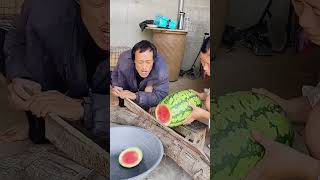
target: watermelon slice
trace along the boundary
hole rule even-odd
[[[137,147],[130,147],[121,152],[119,156],[119,164],[124,167],[127,168],[131,168],[137,166],[141,161],[143,157],[143,154],[141,150]]]
[[[155,113],[156,111],[156,120],[157,118],[159,122],[165,126],[168,126],[170,123],[171,118],[171,114],[170,110],[166,105],[162,104],[158,105],[160,106],[157,106]]]

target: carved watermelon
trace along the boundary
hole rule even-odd
[[[195,91],[191,90],[184,90],[171,94],[163,99],[156,108],[155,112],[156,118],[158,122],[165,126],[171,127],[175,127],[180,125],[183,124],[184,120],[190,115],[192,111],[192,107],[190,107],[189,103],[193,104],[198,107],[202,107],[202,102],[200,98],[198,96]]]
[[[294,136],[294,132],[284,112],[281,107],[266,96],[261,95],[250,92],[237,92],[221,96],[216,98],[212,96],[211,103],[212,110],[211,125],[211,142],[212,152],[211,175],[212,179],[235,180],[240,180],[247,176],[247,175],[263,157],[265,152],[263,147],[251,139],[250,132],[253,129],[259,132],[265,136],[271,139],[284,144],[292,145]]]
[[[141,150],[137,147],[130,147],[121,152],[119,156],[119,161],[120,165],[126,168],[131,168],[137,166],[141,161],[143,157],[143,154]]]

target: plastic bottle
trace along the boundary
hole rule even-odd
[[[185,17],[184,22],[184,30],[189,31],[191,30],[191,22],[190,17]]]

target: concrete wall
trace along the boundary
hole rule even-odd
[[[127,46],[132,47],[134,44],[143,39],[152,40],[152,33],[146,30],[142,32],[139,26],[139,23],[145,20],[154,19],[155,14],[158,13],[177,20],[179,0],[111,0],[110,5],[110,27],[111,25],[110,33],[111,41],[110,46]],[[191,20],[191,27],[187,37],[186,53],[185,54],[182,69],[187,69],[191,66],[193,61],[196,56],[202,42],[202,39],[204,32],[210,32],[210,0],[185,0],[184,11],[185,9],[186,14]]]
[[[213,26],[212,28],[213,36],[213,52],[215,53],[216,57],[219,57],[221,53],[220,48],[222,38],[225,26],[226,20],[226,16],[228,8],[228,0],[220,1],[222,0],[213,0],[213,2],[211,4],[211,11],[212,17],[211,21]]]

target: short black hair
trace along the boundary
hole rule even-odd
[[[145,40],[143,40],[141,41],[134,45],[134,46],[131,51],[131,57],[134,62],[135,58],[135,52],[139,50],[140,50],[139,52],[141,53],[146,51],[149,50],[153,52],[153,59],[155,60],[157,56],[157,50],[156,46],[149,41]]]
[[[201,52],[203,53],[207,53],[210,49],[210,36],[206,38],[203,43],[201,47]]]

